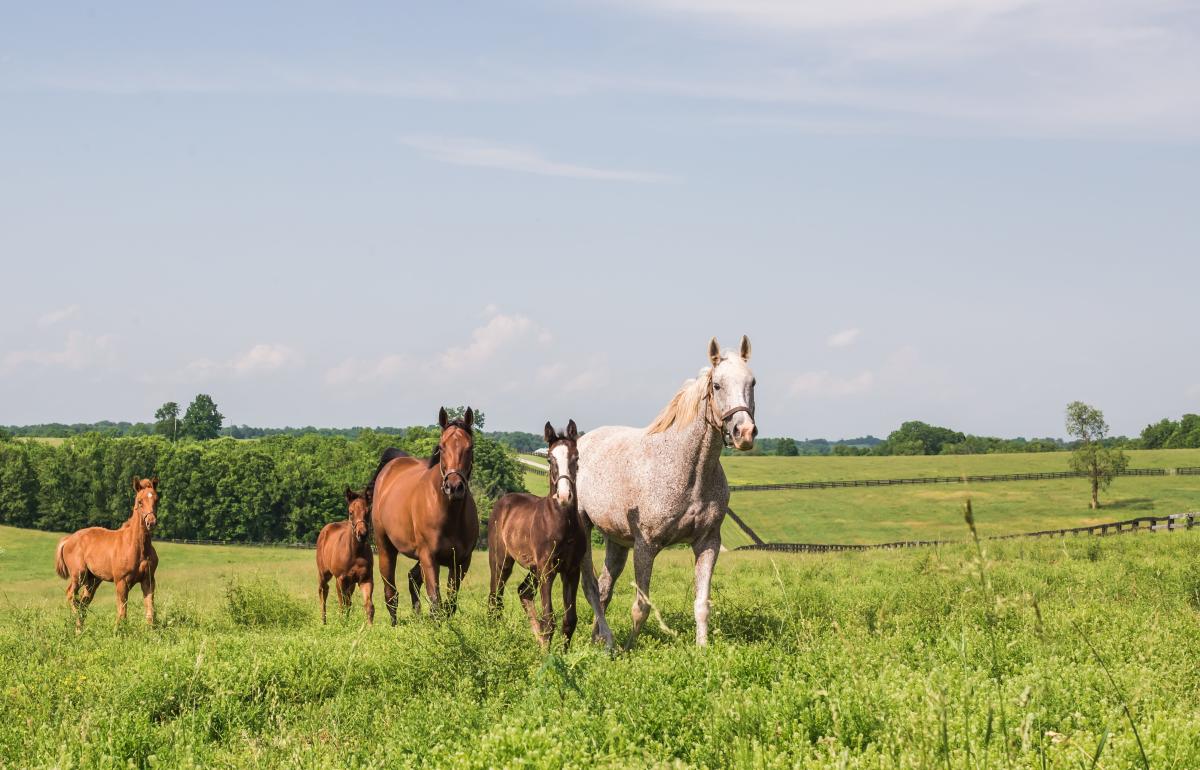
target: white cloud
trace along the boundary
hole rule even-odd
[[[473,330],[471,342],[464,346],[451,347],[437,357],[435,371],[449,373],[476,369],[488,362],[499,353],[524,339],[533,339],[541,343],[549,342],[549,333],[535,324],[525,316],[517,315],[496,314],[484,325]]]
[[[368,362],[355,358],[347,359],[326,371],[324,378],[326,384],[333,386],[357,385],[377,383],[389,383],[397,380],[403,375],[419,368],[407,357],[397,354],[388,354],[372,362]]]
[[[252,377],[266,375],[301,365],[304,359],[298,352],[288,346],[262,343],[253,346],[245,352],[223,361],[214,361],[210,359],[197,359],[187,364],[182,373],[182,380],[199,380],[226,377]]]
[[[43,367],[59,367],[71,370],[79,370],[96,366],[112,365],[116,361],[115,338],[111,335],[91,335],[78,331],[70,331],[67,336],[63,348],[55,350],[22,350],[7,352],[0,361],[0,368],[10,370],[28,366]]]
[[[826,370],[801,374],[794,379],[791,386],[791,395],[799,397],[836,398],[859,395],[872,390],[876,376],[870,371],[865,371],[850,377],[837,377]]]
[[[54,325],[71,318],[77,315],[80,309],[79,305],[73,304],[65,307],[50,311],[40,316],[37,322],[38,326],[45,327]]]
[[[830,336],[827,340],[827,345],[832,348],[840,348],[847,347],[854,344],[862,331],[856,328],[850,328],[838,332]]]
[[[434,160],[457,165],[506,170],[529,174],[599,181],[650,183],[668,181],[670,177],[652,172],[603,168],[550,160],[532,149],[491,144],[471,139],[429,136],[407,136],[400,139],[401,143],[423,153]]]

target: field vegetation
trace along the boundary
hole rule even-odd
[[[628,766],[897,768],[968,767],[1141,767],[1186,768],[1200,766],[1200,724],[1194,718],[1200,675],[1189,653],[1200,630],[1200,532],[989,544],[982,562],[971,545],[904,551],[808,556],[742,552],[722,555],[715,572],[712,647],[698,651],[691,642],[690,552],[672,549],[659,558],[652,597],[669,632],[650,622],[636,651],[612,658],[580,639],[572,652],[541,654],[513,596],[498,624],[484,617],[486,568],[478,562],[468,576],[458,616],[439,622],[403,614],[399,627],[363,627],[361,609],[322,628],[318,621],[312,552],[277,548],[160,545],[159,625],[151,630],[134,621],[114,629],[112,586],[103,586],[83,634],[76,637],[52,566],[53,534],[0,527],[0,664],[5,672],[0,701],[0,765],[8,767],[624,767]],[[609,616],[619,637],[628,632],[631,588],[621,585]]]

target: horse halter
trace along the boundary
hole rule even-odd
[[[154,511],[146,507],[142,502],[140,492],[135,499],[134,512],[140,512],[143,527],[150,530],[151,526],[147,520],[150,515],[154,513]]]
[[[722,435],[724,446],[728,448],[733,446],[732,437],[726,426],[730,418],[740,412],[745,412],[753,422],[755,412],[747,405],[741,405],[730,408],[718,417],[716,410],[713,384],[710,377],[706,398],[708,402],[708,407],[705,411],[709,424]]]

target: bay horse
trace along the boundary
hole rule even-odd
[[[346,487],[345,494],[348,511],[348,519],[326,524],[319,534],[316,547],[316,558],[322,623],[326,623],[326,607],[330,578],[336,578],[338,604],[344,614],[349,614],[355,585],[361,588],[367,622],[373,625],[374,605],[372,600],[373,584],[373,554],[368,539],[369,497]]]
[[[564,611],[562,626],[564,649],[568,649],[577,623],[576,599],[582,562],[589,535],[578,515],[575,480],[578,463],[578,430],[574,420],[569,420],[565,433],[557,433],[549,421],[543,429],[548,448],[550,490],[546,496],[538,497],[528,493],[509,493],[497,500],[493,507],[488,530],[488,545],[490,572],[489,608],[493,617],[499,614],[505,585],[516,562],[530,571],[517,591],[529,617],[533,632],[544,650],[550,646],[554,631],[552,589],[555,576],[561,574]],[[534,591],[540,591],[541,612],[534,608]]]
[[[752,346],[744,335],[738,352],[722,352],[714,337],[708,347],[709,367],[703,368],[697,378],[686,382],[648,428],[604,427],[587,432],[579,441],[580,462],[578,476],[579,506],[587,522],[599,528],[607,540],[605,564],[598,583],[593,572],[590,546],[582,569],[584,592],[595,612],[593,638],[612,639],[604,616],[615,582],[625,567],[629,551],[633,549],[636,592],[632,607],[632,628],[625,649],[632,648],[651,609],[649,589],[654,559],[664,547],[677,543],[691,543],[695,559],[695,599],[696,645],[707,645],[711,578],[721,545],[721,527],[728,509],[729,487],[719,460],[723,445],[742,450],[752,449],[758,430],[755,422],[754,377],[748,365]]]
[[[158,557],[151,541],[151,534],[157,522],[158,477],[144,479],[134,476],[132,482],[135,495],[131,516],[118,530],[90,526],[62,538],[56,547],[55,565],[58,576],[69,581],[66,591],[67,601],[75,616],[77,629],[81,629],[86,611],[102,581],[113,582],[116,590],[118,622],[125,618],[129,588],[134,584],[140,584],[144,599],[145,618],[149,625],[155,623],[153,600]]]
[[[398,553],[418,562],[409,572],[408,586],[414,613],[421,610],[419,591],[424,583],[431,605],[431,614],[437,615],[441,610],[439,571],[442,566],[448,569],[447,613],[451,615],[457,610],[457,592],[470,563],[479,535],[478,513],[469,486],[473,463],[473,410],[468,407],[462,419],[450,420],[444,407],[439,414],[441,433],[437,447],[428,460],[415,458],[400,450],[391,448],[384,450],[375,473],[367,486],[367,493],[373,502],[373,521],[386,606],[395,626],[398,601],[395,576]]]

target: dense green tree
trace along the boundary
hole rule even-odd
[[[940,454],[944,445],[948,443],[959,443],[965,440],[964,434],[947,428],[932,425],[919,421],[909,421],[902,424],[900,428],[890,434],[885,442],[878,447],[879,453],[898,455],[923,455]]]
[[[781,456],[798,456],[799,450],[796,441],[791,438],[783,438],[778,441],[775,448],[775,454]]]
[[[1140,433],[1142,448],[1149,449],[1156,449],[1164,447],[1179,425],[1166,417],[1158,422],[1148,425]]]
[[[32,455],[36,450],[27,444],[9,441],[0,442],[0,523],[28,527],[34,524],[37,511],[37,501],[39,488],[37,474]]]
[[[1194,414],[1184,414],[1171,436],[1166,441],[1164,445],[1167,448],[1200,448],[1200,415]]]
[[[180,415],[180,408],[178,402],[168,401],[161,406],[155,413],[155,425],[154,432],[174,441],[178,438]]]
[[[220,434],[223,418],[213,400],[208,394],[198,394],[187,409],[180,427],[180,434],[199,440],[216,439]]]
[[[1079,401],[1069,403],[1066,410],[1066,427],[1068,434],[1078,439],[1079,443],[1072,453],[1070,462],[1071,470],[1087,475],[1091,488],[1091,509],[1100,508],[1099,491],[1108,487],[1116,476],[1125,470],[1128,464],[1128,458],[1121,449],[1105,446],[1104,442],[1109,429],[1102,412],[1096,408]]]

